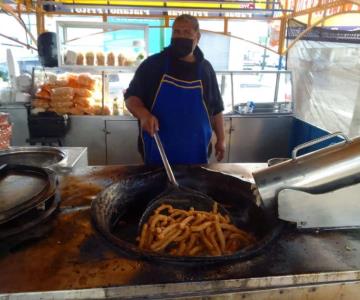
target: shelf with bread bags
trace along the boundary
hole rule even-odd
[[[34,92],[32,104],[34,113],[45,111],[54,111],[59,114],[80,115],[113,115],[113,107],[115,103],[119,114],[126,112],[123,100],[123,94],[139,64],[147,57],[148,49],[148,27],[141,25],[123,24],[119,25],[115,24],[88,22],[58,21],[57,26],[57,45],[58,67],[46,68],[37,68],[34,74]]]
[[[134,70],[148,55],[148,48],[149,30],[147,25],[123,24],[115,24],[94,22],[57,21],[57,40],[58,66],[65,69],[72,70],[76,68],[78,70],[98,73],[102,71],[125,71]]]
[[[61,68],[44,68],[36,67],[33,72],[33,94],[31,114],[37,114],[43,112],[54,112],[60,115],[109,115],[111,112],[107,103],[105,83],[105,75],[103,71],[101,74],[95,74],[80,72],[69,72]]]
[[[34,69],[33,75],[34,89],[33,87],[32,113],[36,113],[46,111],[54,111],[59,114],[78,115],[129,115],[124,102],[124,94],[128,86],[134,75],[135,70],[131,69],[120,71],[116,69],[96,71],[92,69],[85,73],[82,69],[54,68],[44,68],[38,67]],[[114,111],[114,106],[118,108]]]

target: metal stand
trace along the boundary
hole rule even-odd
[[[350,228],[360,228],[360,182],[353,185],[334,190],[326,193],[318,194],[313,194],[302,191],[290,189],[281,190],[278,195],[278,214],[280,219],[287,221],[296,223],[297,228],[327,228],[331,229]]]

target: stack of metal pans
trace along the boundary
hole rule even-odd
[[[0,164],[7,164],[26,165],[31,166],[51,168],[52,166],[66,162],[67,158],[66,154],[58,148],[52,147],[44,147],[46,146],[37,147],[31,146],[33,147],[15,147],[0,151]]]
[[[0,166],[0,241],[4,239],[24,232],[45,220],[56,210],[59,200],[56,196],[56,177],[54,172],[50,170],[33,166],[4,164]]]

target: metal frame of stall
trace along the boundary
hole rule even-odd
[[[188,1],[163,1],[159,0],[151,1],[143,1],[135,0],[127,1],[105,0],[83,0],[79,1],[75,0],[63,0],[47,1],[39,0],[35,1],[31,0],[24,0],[11,4],[0,4],[1,8],[20,20],[23,13],[36,13],[37,19],[37,30],[39,34],[46,30],[44,19],[45,16],[59,15],[94,15],[103,17],[105,23],[108,16],[138,17],[144,16],[151,18],[157,18],[164,19],[166,28],[169,24],[169,20],[175,16],[177,12],[185,12],[193,14],[200,18],[208,19],[215,18],[224,20],[223,33],[228,35],[228,21],[232,19],[259,19],[276,20],[280,21],[280,26],[277,51],[279,55],[286,55],[287,51],[300,39],[315,27],[324,25],[324,21],[339,15],[360,13],[360,4],[359,0],[324,0],[317,1],[297,0],[285,0],[277,1],[273,0],[259,1]],[[306,29],[302,32],[288,45],[286,45],[286,29],[289,21],[301,16],[307,16]],[[155,13],[142,15],[140,10],[152,11]],[[206,11],[206,14],[201,14],[202,11]],[[81,9],[76,10],[76,8],[85,8]]]

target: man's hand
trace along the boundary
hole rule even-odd
[[[223,116],[221,112],[212,117],[213,125],[213,129],[214,129],[217,140],[216,144],[215,145],[215,155],[217,159],[217,161],[221,161],[224,157],[225,153],[225,140],[224,121]]]
[[[159,124],[158,120],[155,116],[150,113],[147,114],[141,118],[140,119],[141,128],[147,132],[153,137],[156,131],[157,132],[159,129]]]
[[[126,106],[131,113],[137,118],[140,120],[140,124],[142,129],[149,133],[152,137],[154,136],[155,132],[159,130],[159,123],[156,117],[153,115],[151,113],[144,105],[142,101],[139,97],[135,96],[130,96],[129,98],[125,100]]]
[[[225,153],[225,140],[217,140],[216,144],[215,145],[215,155],[217,159],[217,161],[221,161],[224,157]]]

